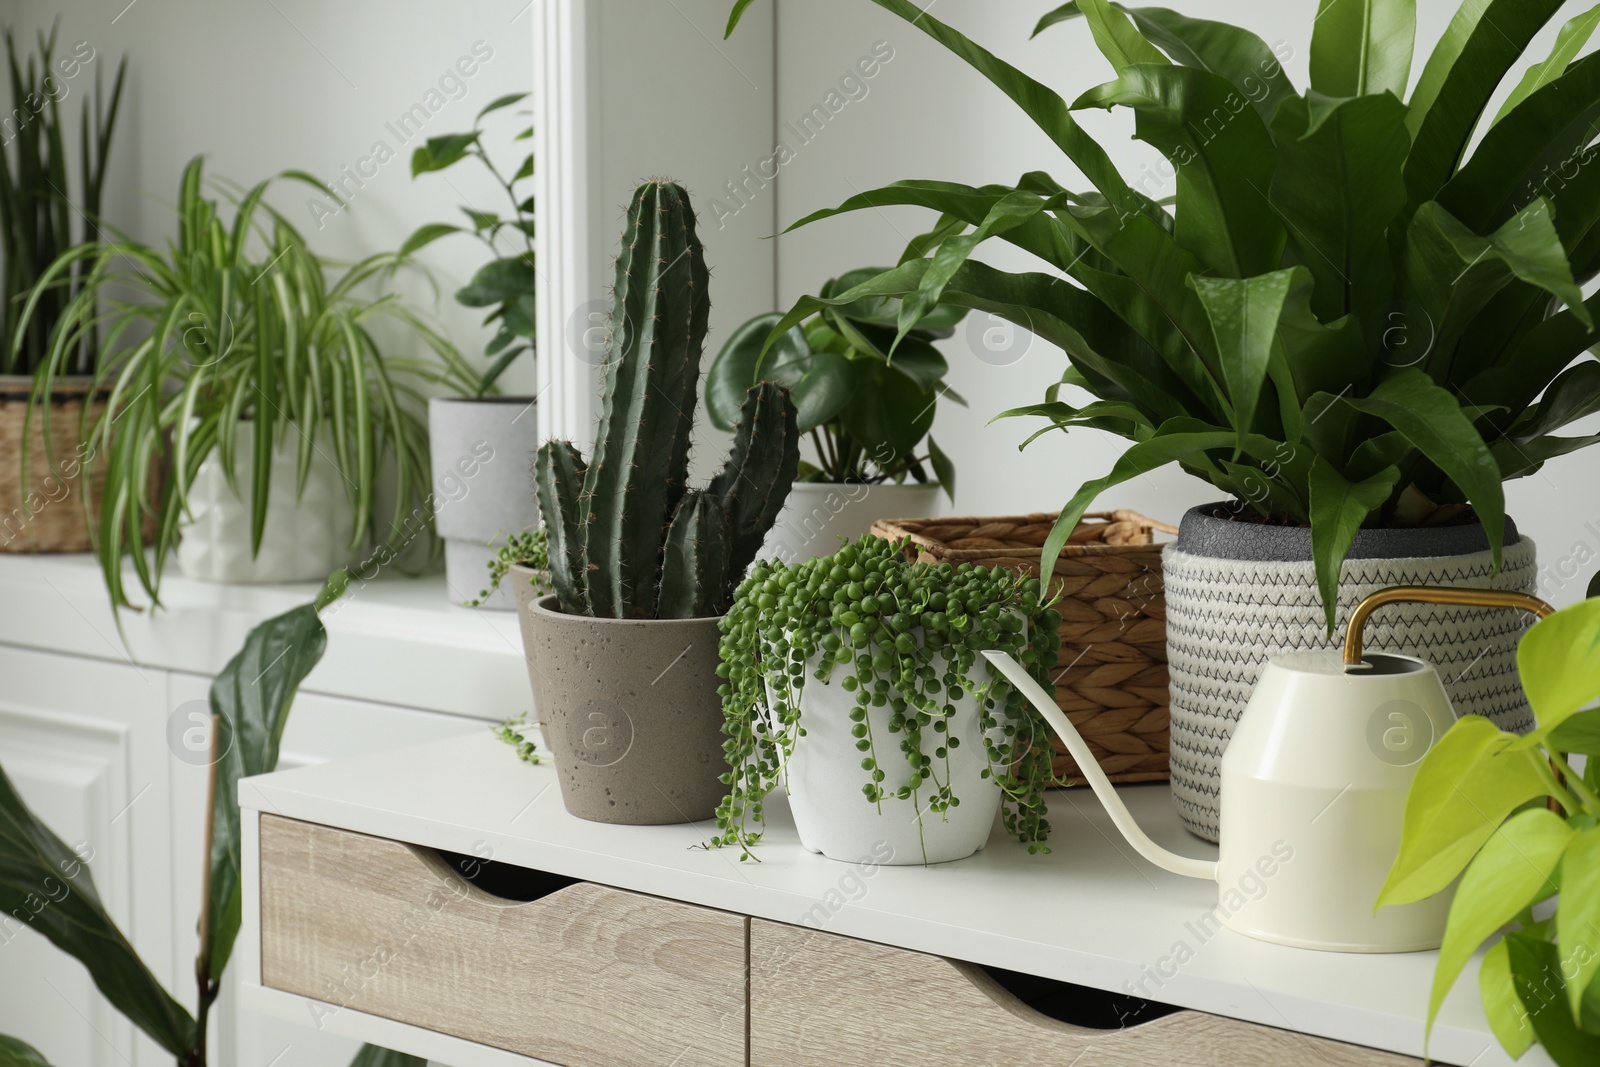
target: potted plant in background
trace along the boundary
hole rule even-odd
[[[82,440],[105,464],[105,502],[93,532],[96,553],[114,604],[129,606],[121,574],[124,555],[131,559],[142,587],[155,604],[165,563],[174,549],[186,576],[211,581],[303,581],[325,576],[375,535],[397,549],[418,536],[431,536],[421,385],[463,379],[471,373],[451,345],[392,295],[366,296],[361,290],[403,262],[396,253],[374,255],[354,264],[330,283],[331,264],[315,255],[295,229],[262,199],[274,179],[261,182],[240,196],[230,221],[218,201],[204,195],[202,159],[196,157],[183,172],[178,199],[179,234],[164,251],[119,234],[113,242],[77,246],[58,258],[41,277],[21,313],[15,343],[25,336],[45,300],[80,272],[83,281],[59,315],[39,381],[44,390],[63,372],[78,340],[103,324],[106,336],[95,364],[94,388],[109,393],[105,416]],[[430,357],[381,355],[368,327],[379,318],[394,321],[431,353]],[[375,513],[380,471],[391,463],[396,480],[394,511],[386,524]],[[171,467],[160,493],[153,493],[147,471],[164,459]],[[152,546],[140,520],[154,515],[157,532]],[[284,176],[327,188],[295,171]]]
[[[722,622],[721,654],[727,683],[722,689],[730,792],[718,810],[717,846],[738,846],[746,857],[762,835],[764,797],[782,781],[802,846],[840,861],[894,864],[933,863],[965,858],[985,846],[999,808],[1007,831],[1037,851],[1048,834],[1043,791],[1053,783],[1048,726],[1030,704],[979,656],[985,649],[1005,649],[1047,687],[1058,645],[1059,613],[1040,601],[1040,582],[999,569],[907,562],[899,544],[866,536],[833,554],[793,565],[763,560],[753,567]]]
[[[967,311],[952,304],[935,309],[894,346],[900,300],[869,296],[825,307],[804,322],[790,325],[767,350],[765,342],[782,315],[768,314],[755,317],[736,330],[714,360],[707,379],[707,410],[718,429],[732,430],[749,387],[762,379],[776,381],[791,389],[802,434],[810,434],[812,458],[802,462],[796,486],[762,554],[793,562],[834,552],[841,542],[866,534],[877,519],[932,516],[940,487],[954,500],[955,466],[930,434],[939,399],[966,402],[943,382],[949,365],[932,342],[950,336]],[[882,272],[868,267],[831,280],[821,290],[824,298],[844,292]]]
[[[900,334],[940,302],[997,313],[1064,348],[1071,366],[1044,402],[1013,413],[1045,416],[1055,428],[1108,430],[1133,442],[1107,475],[1083,484],[1063,510],[1042,555],[1044,573],[1090,503],[1105,489],[1174,461],[1233,500],[1190,512],[1165,560],[1175,803],[1191,831],[1215,839],[1219,758],[1262,666],[1274,652],[1318,645],[1363,596],[1384,585],[1424,583],[1534,589],[1535,548],[1504,515],[1503,483],[1596,440],[1554,433],[1600,407],[1600,365],[1584,354],[1595,341],[1593,309],[1578,287],[1600,268],[1600,168],[1568,165],[1589,159],[1587,110],[1600,103],[1600,56],[1540,63],[1523,79],[1497,122],[1482,114],[1497,85],[1559,3],[1500,0],[1462,6],[1405,103],[1416,13],[1406,0],[1352,0],[1324,7],[1311,32],[1311,90],[1298,96],[1272,50],[1249,31],[1152,7],[1126,11],[1102,0],[1063,5],[1039,26],[1083,17],[1118,77],[1069,103],[907,0],[874,0],[954,51],[1020,105],[1094,186],[1079,194],[1036,172],[1007,187],[909,181],[863,194],[805,221],[870,206],[920,204],[953,221],[898,268],[831,299],[901,296]],[[1374,647],[1424,655],[1440,667],[1455,707],[1516,731],[1533,722],[1515,676],[1514,647],[1526,623],[1500,613],[1412,608],[1373,632]],[[1176,212],[1125,180],[1071,115],[1076,108],[1131,108],[1138,135],[1167,155],[1176,184]],[[976,245],[997,237],[1050,263],[1054,273],[1005,273],[968,259]],[[808,297],[775,327],[780,333],[831,302]],[[1090,403],[1070,402],[1062,386],[1089,393]],[[1488,127],[1475,151],[1465,152],[1480,123]]]
[[[568,811],[584,819],[629,824],[677,823],[710,818],[722,796],[723,755],[718,708],[718,621],[786,499],[800,462],[795,410],[784,387],[767,381],[748,390],[728,463],[705,490],[687,488],[688,463],[702,352],[709,317],[708,273],[687,192],[673,183],[647,182],[634,193],[616,266],[610,349],[605,367],[603,411],[591,457],[586,461],[569,441],[548,441],[538,452],[534,474],[548,538],[549,578],[556,594],[529,605],[525,635],[535,703]]]
[[[1560,1067],[1584,1067],[1600,1058],[1600,844],[1600,707],[1583,710],[1600,698],[1600,597],[1599,577],[1590,598],[1538,622],[1524,637],[1517,651],[1523,684],[1537,717],[1538,729],[1523,737],[1501,731],[1479,717],[1461,717],[1423,757],[1408,796],[1400,850],[1378,902],[1380,906],[1423,900],[1449,888],[1458,877],[1429,1001],[1428,1029],[1451,986],[1483,943],[1493,940],[1478,969],[1481,1000],[1493,1031],[1508,1054],[1517,1059],[1537,1041]],[[1588,761],[1581,776],[1568,763],[1571,753],[1583,754]]]
[[[83,282],[75,275],[47,295],[25,328],[19,329],[24,299],[55,259],[73,245],[96,243],[108,158],[126,74],[126,59],[120,63],[107,98],[97,64],[93,90],[83,89],[79,159],[74,169],[66,156],[60,101],[70,95],[72,80],[83,75],[85,43],[63,59],[55,59],[56,26],[39,37],[37,54],[20,63],[10,30],[5,33],[12,105],[9,121],[18,124],[7,140],[11,153],[0,152],[0,251],[4,265],[0,278],[0,329],[4,330],[0,358],[0,551],[84,552],[90,548],[89,518],[99,513],[102,468],[78,445],[105,412],[106,393],[91,389],[99,339],[94,329],[79,337],[61,360],[59,373],[46,381],[37,374],[49,360],[54,325]],[[71,173],[79,171],[75,195]]]
[[[529,94],[517,93],[496,98],[478,113],[471,131],[431,138],[412,155],[412,176],[445,170],[469,157],[477,159],[503,190],[511,205],[507,216],[464,205],[470,227],[439,223],[423,226],[400,247],[404,256],[446,235],[467,232],[483,242],[492,257],[455,296],[465,307],[490,309],[483,324],[498,327],[485,352],[491,361],[464,396],[429,398],[429,422],[437,529],[445,544],[446,576],[453,600],[465,601],[494,557],[496,541],[530,532],[539,521],[528,468],[538,443],[533,396],[495,396],[496,381],[517,358],[533,351],[535,332],[535,230],[533,197],[518,191],[533,174],[534,160],[530,151],[510,178],[495,166],[483,144],[482,119],[522,101]],[[497,583],[470,606],[511,609],[516,602]],[[516,140],[532,139],[531,126],[516,134]]]

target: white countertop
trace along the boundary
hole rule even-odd
[[[327,654],[304,685],[306,691],[499,721],[530,709],[531,702],[515,612],[464,608],[439,574],[416,578],[387,572],[367,583],[354,579],[346,596],[323,613],[329,636]],[[187,580],[172,567],[162,580],[162,609],[122,612],[120,636],[96,561],[88,555],[0,555],[0,644],[208,676],[216,674],[241,647],[251,627],[315,598],[319,585],[223,585]],[[130,597],[144,601],[131,570],[126,574]]]
[[[712,824],[628,828],[582,821],[565,813],[552,767],[521,764],[509,748],[480,729],[456,739],[247,779],[239,784],[243,807],[435,848],[482,855],[486,844],[495,860],[791,924],[808,923],[836,933],[1118,992],[1267,1025],[1421,1056],[1425,1007],[1437,953],[1370,955],[1315,952],[1263,943],[1223,929],[1208,936],[1198,925],[1216,904],[1217,886],[1165,873],[1138,858],[1117,834],[1092,793],[1082,788],[1052,795],[1053,853],[1033,856],[998,829],[977,857],[934,867],[880,867],[860,879],[854,866],[807,853],[797,842],[786,804],[774,796],[767,806],[769,828],[756,862],[740,862],[736,850],[704,850]],[[1512,1064],[1489,1031],[1478,1000],[1475,962],[1467,968],[1443,1007],[1430,1048],[1437,1061],[1468,1067]],[[1121,788],[1133,814],[1156,841],[1185,854],[1212,858],[1216,850],[1184,832],[1173,812],[1165,784]],[[1535,1047],[1519,1063],[1547,1067],[1553,1062]]]

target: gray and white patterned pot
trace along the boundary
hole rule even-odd
[[[1359,531],[1342,572],[1335,634],[1329,637],[1315,578],[1309,529],[1271,526],[1220,518],[1227,505],[1208,505],[1190,510],[1182,520],[1179,539],[1163,551],[1171,704],[1172,799],[1187,829],[1210,841],[1218,840],[1219,762],[1263,667],[1272,657],[1291,650],[1338,648],[1350,613],[1369,593],[1394,584],[1492,588],[1534,593],[1537,585],[1535,545],[1507,519],[1502,569],[1496,574],[1482,525]],[[1416,656],[1436,665],[1457,714],[1482,714],[1503,729],[1522,732],[1534,723],[1516,671],[1516,642],[1533,620],[1519,613],[1494,609],[1400,604],[1378,612],[1366,628],[1366,648]]]

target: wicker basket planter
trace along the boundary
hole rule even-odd
[[[1161,546],[1154,542],[1153,532],[1176,534],[1177,529],[1128,510],[1086,514],[1057,561],[1050,589],[1061,592],[1060,665],[1056,679],[1056,702],[1082,734],[1110,779],[1119,783],[1168,780],[1169,698]],[[881,520],[873,526],[873,535],[893,540],[909,539],[907,557],[924,562],[970,563],[1038,575],[1040,551],[1056,516],[1042,513],[1022,516]],[[1056,742],[1055,774],[1066,781],[1079,781],[1077,767]]]
[[[89,497],[97,510],[103,481],[103,470],[81,446],[80,426],[92,380],[88,378],[57,379],[50,397],[49,434],[46,438],[43,411],[36,412],[29,426],[26,416],[33,385],[32,377],[0,376],[0,552],[74,553],[91,551],[91,543],[82,490],[86,466],[90,480]],[[88,399],[90,425],[99,418],[105,407],[106,392]],[[25,431],[27,435],[27,470],[24,482],[21,466]]]

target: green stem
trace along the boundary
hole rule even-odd
[[[1587,785],[1580,774],[1574,771],[1563,755],[1553,750],[1545,749],[1551,760],[1557,765],[1567,784],[1578,796],[1588,813],[1600,815],[1600,798]]]
[[[1544,782],[1547,790],[1564,808],[1568,816],[1577,814],[1582,810],[1582,806],[1567,789],[1562,786],[1549,766],[1544,761],[1537,761],[1540,775]]]

